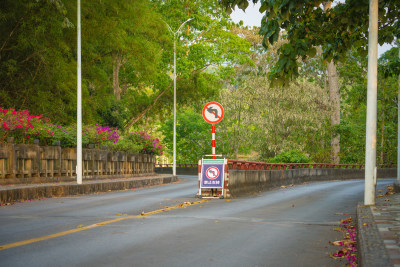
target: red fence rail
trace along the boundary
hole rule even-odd
[[[177,167],[196,167],[197,169],[198,164],[177,164]],[[173,167],[173,164],[155,164],[155,167]]]
[[[228,169],[251,170],[285,170],[289,169],[310,168],[337,169],[363,169],[365,165],[361,164],[340,164],[318,163],[274,163],[254,162],[250,161],[230,160],[229,158],[228,163]],[[377,165],[378,168],[395,168],[397,164],[386,164],[384,165]],[[199,164],[177,164],[177,167],[197,167]],[[155,164],[155,167],[173,167],[173,164]]]
[[[234,160],[228,160],[228,165],[230,169],[254,170],[284,170],[288,169],[311,168],[320,168],[329,169],[333,168],[340,169],[338,168],[349,169],[362,169],[366,165],[360,164],[340,164],[318,163],[269,163],[257,162]],[[394,164],[389,164],[385,165],[378,165],[377,168],[393,168],[397,166]]]

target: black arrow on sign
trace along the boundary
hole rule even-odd
[[[209,106],[207,109],[208,112],[214,114],[216,119],[219,119],[218,112],[218,110],[213,108],[212,106]]]

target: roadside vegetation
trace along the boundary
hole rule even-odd
[[[176,39],[177,71],[177,163],[196,163],[202,155],[211,153],[211,126],[202,119],[201,111],[206,102],[217,101],[225,108],[225,117],[216,127],[216,152],[233,159],[278,162],[364,163],[367,78],[366,23],[355,30],[369,7],[362,1],[349,1],[333,6],[310,1],[300,4],[295,1],[276,1],[276,6],[271,6],[272,1],[263,1],[262,11],[270,18],[262,23],[261,28],[249,28],[233,23],[226,11],[236,7],[245,9],[247,0],[164,1],[156,0],[129,1],[113,0],[107,1],[89,0],[82,2],[82,56],[84,145],[107,146],[117,150],[163,154],[160,162],[172,162],[173,86],[173,36],[168,29],[167,23],[175,32],[183,22],[192,18],[179,32]],[[60,140],[62,146],[75,146],[76,104],[76,2],[60,0],[18,1],[4,0],[0,12],[0,104],[0,142],[6,142],[8,137],[13,136],[17,142],[30,143],[35,138],[48,145]],[[398,48],[394,47],[379,58],[378,98],[377,164],[395,163],[397,159],[397,116],[399,60]],[[399,35],[398,18],[400,9],[394,1],[380,2],[381,16],[380,43],[392,43]],[[13,116],[22,116],[22,122],[15,121]],[[302,15],[293,21],[294,14]]]

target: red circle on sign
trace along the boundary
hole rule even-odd
[[[214,180],[215,179],[219,176],[219,169],[216,167],[210,167],[206,170],[206,174],[207,178]]]
[[[221,121],[224,115],[224,110],[222,106],[222,105],[217,102],[208,102],[203,108],[202,114],[204,119],[209,123],[215,124]]]

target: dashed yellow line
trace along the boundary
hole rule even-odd
[[[97,223],[91,225],[65,231],[49,235],[17,242],[3,245],[0,245],[0,250],[4,250],[29,244],[54,238],[71,234],[105,225],[125,220],[134,218],[147,216],[167,211],[180,208],[185,208],[191,205],[199,204],[209,200],[210,199],[205,199],[200,201],[192,202],[186,202],[182,204],[177,205],[145,213],[143,211],[140,215],[134,216],[127,216]]]

